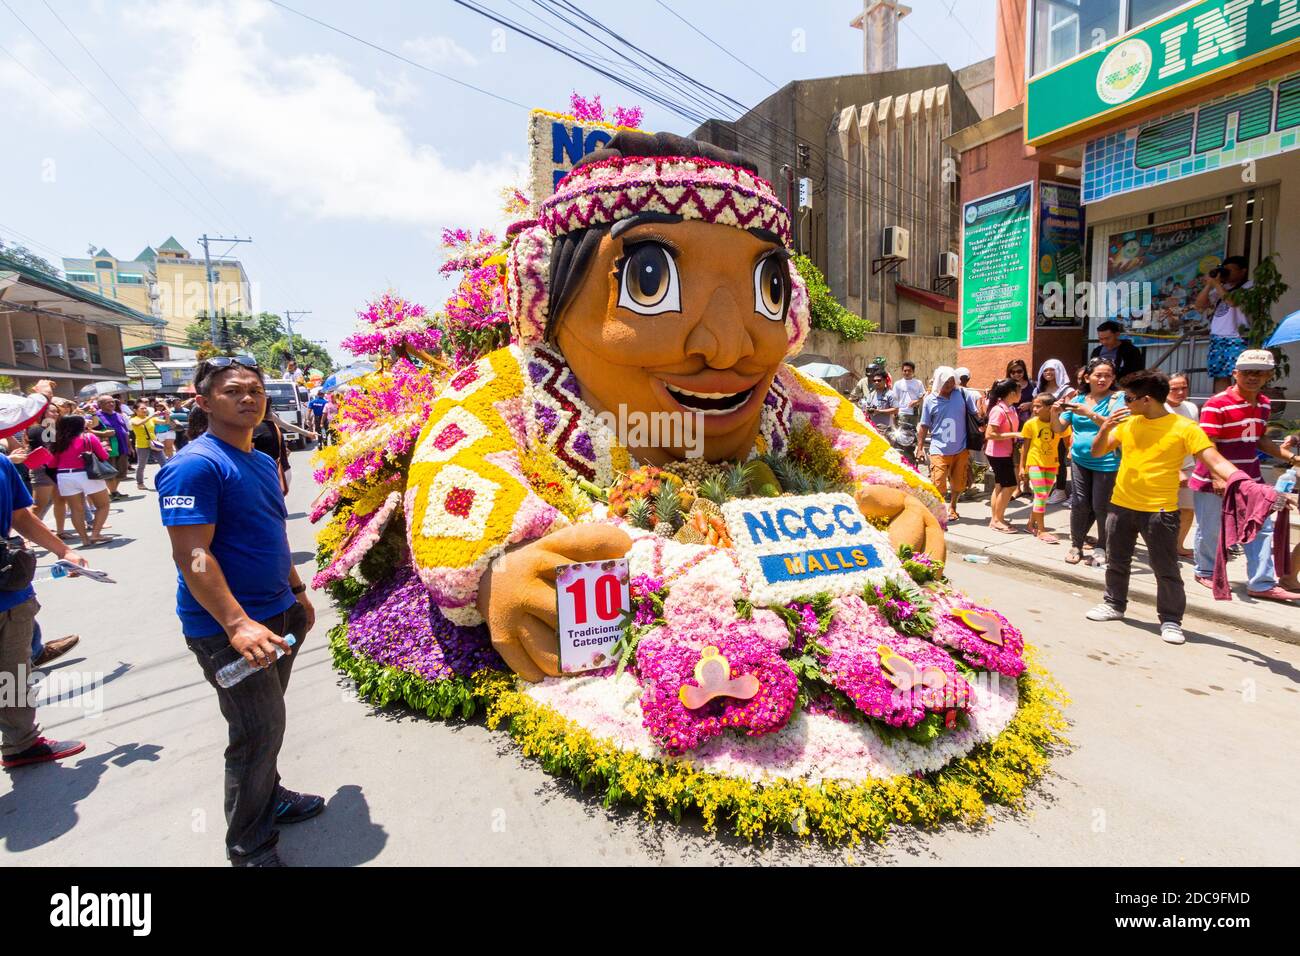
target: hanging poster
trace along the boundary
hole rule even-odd
[[[1079,186],[1044,181],[1039,183],[1039,229],[1036,328],[1081,328],[1085,317],[1084,311],[1073,307],[1078,298],[1071,293],[1074,287],[1084,281],[1084,220]]]
[[[1028,342],[1034,272],[1032,260],[1034,184],[1031,182],[963,204],[960,344],[962,348],[1023,344]]]
[[[1106,299],[1095,303],[1093,329],[1107,315],[1124,324],[1124,335],[1139,345],[1171,340],[1183,333],[1207,333],[1211,316],[1195,309],[1195,300],[1205,284],[1210,270],[1219,267],[1226,254],[1228,220],[1226,212],[1144,227],[1111,235],[1107,245],[1107,282],[1096,294]]]

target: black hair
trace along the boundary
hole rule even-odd
[[[1233,265],[1249,272],[1249,263],[1247,257],[1240,255],[1232,255],[1225,258],[1222,263],[1223,266]]]
[[[215,385],[216,381],[221,374],[237,369],[242,369],[255,375],[259,381],[264,383],[264,376],[260,366],[249,366],[236,362],[221,366],[215,366],[205,359],[197,367],[193,383],[197,394],[207,397]]]
[[[1175,378],[1183,378],[1187,383],[1190,388],[1190,374],[1187,372],[1179,370],[1180,371],[1175,371],[1168,374],[1168,378],[1171,382]]]
[[[915,362],[909,360],[905,360],[900,363],[900,367],[910,367],[914,372],[916,368]]]
[[[1013,378],[1007,378],[996,381],[989,391],[989,399],[991,403],[995,404],[1006,399],[1011,393],[1021,391],[1020,385]]]
[[[28,427],[26,431],[28,445],[33,449],[36,449],[45,447],[45,427],[39,424],[35,424]]]
[[[1017,358],[1008,362],[1006,372],[1008,378],[1013,377],[1013,369],[1018,368],[1024,373],[1026,378],[1028,378],[1028,370],[1026,362],[1022,359]]]
[[[1099,332],[1113,332],[1118,333],[1123,330],[1120,323],[1114,320],[1107,320],[1099,325],[1096,330]]]
[[[1153,368],[1134,372],[1125,377],[1120,384],[1125,391],[1134,393],[1138,398],[1150,397],[1161,403],[1167,401],[1169,390],[1169,379],[1166,374]]]
[[[59,419],[56,425],[55,438],[51,452],[56,456],[66,450],[74,440],[84,433],[86,423],[85,418],[79,415],[68,415]]]
[[[553,340],[557,319],[577,293],[603,237],[611,229],[610,224],[577,230],[556,238],[553,243],[549,268],[547,321],[545,339]],[[585,155],[575,166],[575,170],[601,161],[628,156],[663,157],[695,156],[743,168],[757,175],[757,166],[739,154],[708,143],[669,133],[649,133],[621,129],[603,146]],[[680,221],[681,217],[655,213],[655,221]]]
[[[1090,360],[1084,368],[1085,375],[1089,377],[1099,367],[1103,365],[1110,367],[1113,375],[1117,375],[1118,370],[1114,361],[1099,356]],[[1109,390],[1116,391],[1116,384],[1113,380]]]
[[[207,430],[207,414],[201,408],[194,406],[191,410],[187,421],[186,434],[187,440],[191,441],[203,435]]]

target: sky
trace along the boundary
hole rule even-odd
[[[366,301],[389,288],[436,311],[451,288],[438,274],[444,227],[501,229],[500,190],[524,183],[527,107],[566,110],[571,92],[600,96],[605,106],[643,106],[643,128],[688,134],[697,124],[601,76],[584,64],[607,53],[569,28],[564,39],[537,0],[479,0],[478,5],[546,34],[583,61],[570,59],[451,1],[343,0],[146,0],[0,0],[0,97],[5,104],[0,170],[0,240],[26,245],[55,264],[101,246],[125,260],[173,235],[194,255],[199,234],[252,237],[230,253],[242,260],[253,284],[253,307],[259,311],[309,310],[294,329],[336,350]],[[860,0],[803,0],[799,3],[665,0],[568,0],[663,61],[749,107],[789,81],[861,71],[861,33],[847,25],[862,8]],[[995,0],[914,0],[900,32],[900,67],[946,62],[956,69],[994,54]]]

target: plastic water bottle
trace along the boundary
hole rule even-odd
[[[69,574],[69,569],[64,565],[57,563],[51,568],[51,578],[56,579],[66,578]]]
[[[1297,475],[1296,470],[1292,468],[1283,473],[1276,482],[1275,487],[1278,492],[1289,494],[1295,492],[1297,483]]]
[[[988,564],[990,559],[986,555],[967,554],[963,556],[962,560],[967,563],[978,564]]]
[[[242,657],[218,670],[215,676],[216,683],[223,688],[229,688],[239,683],[256,671],[261,669],[248,662],[246,658]],[[296,643],[296,639],[292,634],[284,635],[285,643],[292,647]],[[276,656],[277,660],[285,654],[285,650],[276,646]]]

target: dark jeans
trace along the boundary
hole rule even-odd
[[[215,672],[238,657],[225,634],[187,641],[208,681],[216,690],[220,710],[228,725],[229,741],[225,753],[225,815],[228,827],[226,835],[227,853],[232,862],[248,861],[267,854],[275,845],[279,836],[274,826],[274,811],[279,780],[277,761],[286,726],[284,695],[297,654],[302,650],[307,612],[296,602],[288,611],[259,623],[280,636],[291,632],[297,639],[292,653],[281,657],[274,666],[255,672],[231,688],[220,688],[215,681]]]
[[[1107,517],[1117,472],[1094,471],[1074,461],[1071,509],[1071,543],[1074,548],[1081,548],[1085,542],[1086,536],[1095,519],[1098,526],[1097,543],[1100,550],[1107,551]]]
[[[1068,491],[1068,476],[1071,463],[1069,443],[1064,438],[1058,441],[1058,459],[1060,463],[1053,491]]]
[[[1132,561],[1136,540],[1140,534],[1148,552],[1151,566],[1157,581],[1157,614],[1161,623],[1171,622],[1181,624],[1186,605],[1186,597],[1177,554],[1177,539],[1179,528],[1179,514],[1177,510],[1166,512],[1140,512],[1111,504],[1107,518],[1107,558],[1105,602],[1122,613],[1126,610]]]

